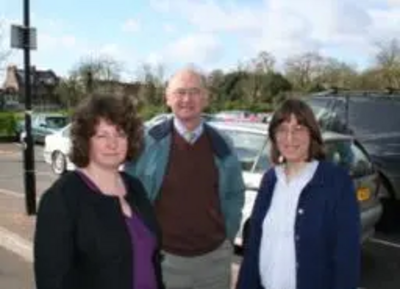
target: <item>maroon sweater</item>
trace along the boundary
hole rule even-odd
[[[223,217],[221,212],[218,191],[218,170],[215,163],[211,143],[204,132],[195,143],[191,144],[173,130],[170,155],[159,197],[155,203],[156,213],[161,226],[163,239],[163,249],[170,253],[181,256],[198,256],[209,252],[217,248],[225,240],[225,231]]]

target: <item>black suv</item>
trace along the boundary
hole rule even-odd
[[[400,221],[400,103],[400,93],[392,90],[385,92],[343,91],[335,89],[330,91],[309,95],[303,99],[311,106],[323,129],[344,133],[352,133],[361,142],[368,152],[380,173],[381,187],[381,194],[384,207],[384,214],[380,225],[382,229],[398,225]]]

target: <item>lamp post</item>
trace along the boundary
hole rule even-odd
[[[30,17],[30,0],[23,0],[23,52],[24,60],[25,104],[25,122],[26,140],[25,138],[26,145],[24,151],[24,177],[26,210],[28,215],[34,215],[36,212],[36,183],[35,176],[34,155],[34,151],[31,127],[32,106],[31,101],[32,96],[31,93],[31,79],[30,58],[31,40]]]
[[[29,0],[23,0],[23,25],[11,25],[11,48],[23,49],[24,71],[24,81],[25,115],[25,126],[26,136],[24,140],[25,144],[23,153],[24,159],[24,173],[25,199],[26,211],[28,215],[34,215],[36,212],[36,184],[35,177],[34,154],[33,142],[31,130],[31,117],[32,113],[31,96],[31,85],[30,52],[31,49],[36,49],[36,29],[30,27],[30,4]]]

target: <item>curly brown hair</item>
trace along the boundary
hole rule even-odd
[[[90,140],[95,133],[96,127],[101,119],[115,125],[127,135],[128,143],[128,148],[126,161],[133,160],[139,153],[143,144],[143,127],[142,122],[137,113],[136,107],[131,97],[127,96],[118,97],[110,95],[93,95],[85,98],[79,105],[72,117],[71,130],[70,134],[72,145],[70,156],[71,161],[78,167],[85,167],[89,164]]]
[[[278,109],[274,113],[269,126],[269,138],[271,142],[271,159],[273,163],[277,164],[279,163],[280,153],[278,150],[276,142],[276,132],[279,126],[284,122],[290,120],[291,115],[295,116],[299,124],[303,125],[308,128],[310,135],[311,141],[309,150],[308,161],[313,160],[311,159],[321,160],[325,159],[324,145],[322,135],[318,123],[312,110],[307,103],[299,99],[291,98],[284,101]]]

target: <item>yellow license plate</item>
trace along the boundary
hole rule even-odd
[[[362,187],[364,188],[358,188],[357,191],[357,197],[358,201],[363,202],[361,201],[365,201],[369,199],[371,194],[370,193],[370,189],[368,188]]]

